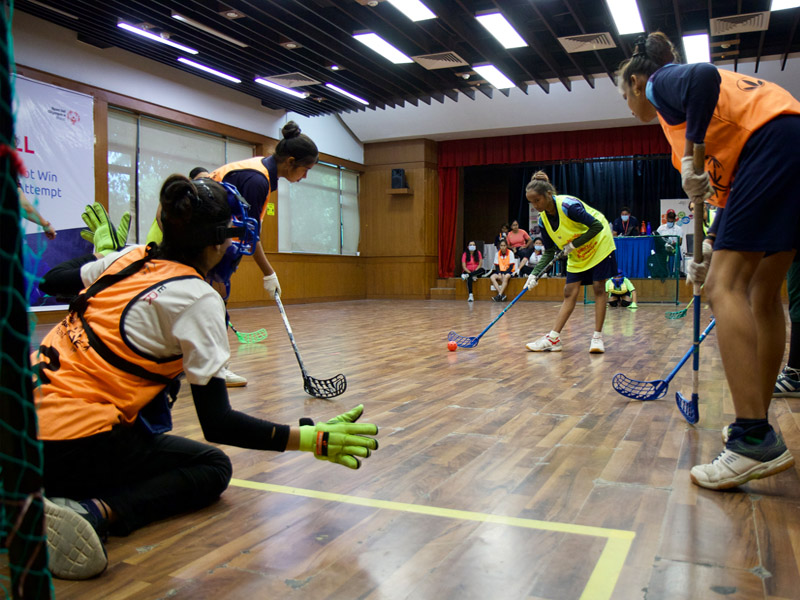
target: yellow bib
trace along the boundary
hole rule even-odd
[[[544,227],[551,239],[558,247],[562,248],[588,230],[588,226],[571,220],[566,214],[566,210],[563,206],[563,200],[573,200],[581,203],[587,213],[603,223],[603,228],[601,232],[585,244],[577,248],[568,255],[567,266],[567,271],[574,273],[587,271],[602,261],[615,250],[612,232],[606,219],[601,212],[589,206],[575,197],[563,195],[553,196],[559,221],[558,228],[553,230],[549,219],[546,215],[542,215],[541,220]]]

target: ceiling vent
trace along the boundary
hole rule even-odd
[[[770,11],[751,13],[710,19],[710,36],[719,36],[767,30],[769,25]]]
[[[264,76],[263,79],[287,88],[292,88],[320,84],[321,82],[297,72],[271,76]]]
[[[608,32],[571,36],[559,37],[558,40],[568,53],[574,53],[614,48],[617,46]]]
[[[416,62],[428,70],[465,66],[469,64],[457,54],[451,51],[444,52],[410,57]]]

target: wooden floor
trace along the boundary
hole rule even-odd
[[[232,310],[232,320],[241,332],[266,327],[270,337],[258,345],[240,345],[231,334],[232,369],[250,379],[248,387],[230,391],[233,406],[249,414],[292,424],[305,415],[321,421],[364,402],[365,419],[380,425],[380,448],[357,472],[317,460],[305,453],[275,454],[225,447],[234,463],[234,481],[218,503],[202,511],[146,527],[128,537],[108,540],[109,570],[98,579],[84,582],[54,581],[57,599],[189,598],[198,599],[519,599],[787,599],[800,597],[800,484],[797,468],[730,492],[712,492],[692,486],[687,472],[696,463],[710,461],[721,449],[720,428],[732,420],[730,395],[723,377],[714,333],[702,344],[701,422],[689,427],[674,406],[675,391],[691,392],[691,362],[674,378],[665,399],[646,403],[627,400],[612,390],[611,379],[617,371],[640,380],[664,378],[691,345],[692,319],[666,320],[663,313],[676,305],[642,305],[638,311],[610,308],[605,329],[606,354],[589,355],[594,307],[578,305],[564,332],[562,354],[526,353],[524,344],[552,328],[557,302],[518,303],[470,350],[446,351],[447,331],[476,336],[506,305],[460,301],[365,301],[287,306],[288,315],[310,375],[323,379],[344,372],[348,391],[331,402],[312,398],[303,393],[300,372],[276,307]],[[770,417],[800,459],[800,399],[775,399]],[[177,434],[203,439],[186,385],[174,410]]]

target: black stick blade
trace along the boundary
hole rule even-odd
[[[342,394],[346,390],[347,384],[344,374],[339,374],[334,377],[329,379],[318,379],[308,376],[304,378],[304,391],[310,395],[322,399],[332,398]]]

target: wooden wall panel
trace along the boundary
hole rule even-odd
[[[409,256],[403,257],[366,258],[366,298],[376,298],[426,299],[430,298],[430,289],[436,280],[436,259],[431,257],[419,257]]]

